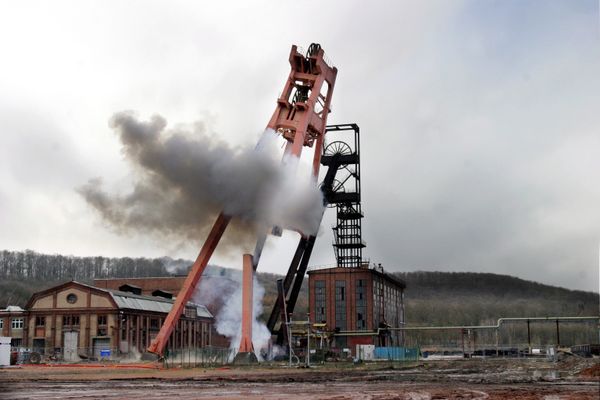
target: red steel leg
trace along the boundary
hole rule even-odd
[[[149,352],[162,356],[168,340],[177,322],[184,311],[184,307],[193,294],[198,283],[216,247],[231,219],[231,217],[221,213],[215,222],[209,234],[180,291],[173,306],[156,337],[148,348]]]

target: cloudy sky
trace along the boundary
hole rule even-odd
[[[339,70],[329,123],[357,122],[361,128],[365,256],[393,271],[426,270],[496,272],[565,287],[597,291],[600,232],[600,17],[597,0],[561,1],[396,1],[367,3],[358,1],[248,2],[140,1],[0,2],[0,248],[80,255],[131,256],[164,256],[195,258],[204,237],[183,245],[149,235],[118,233],[106,223],[75,189],[98,176],[111,191],[128,191],[134,174],[108,121],[115,112],[132,109],[142,121],[160,113],[170,127],[202,121],[210,134],[233,146],[252,146],[266,125],[289,70],[288,57],[290,46],[319,42]],[[298,234],[286,233],[283,238],[271,238],[260,269],[284,274]],[[330,229],[334,213],[328,211],[312,262],[317,265],[334,263]],[[241,264],[241,256],[221,253],[213,261],[233,267]]]

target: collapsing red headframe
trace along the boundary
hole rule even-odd
[[[298,48],[293,45],[289,58],[291,70],[281,95],[277,101],[277,106],[267,126],[283,135],[288,142],[285,153],[299,157],[304,146],[312,147],[316,143],[313,160],[313,176],[317,177],[319,169],[326,124],[337,74],[337,68],[327,65],[324,59],[324,52],[319,45],[314,43],[310,45],[306,56],[298,52]]]
[[[288,141],[284,154],[300,157],[304,146],[314,147],[312,173],[315,183],[318,176],[328,114],[331,110],[331,101],[337,73],[337,69],[329,65],[324,58],[325,54],[320,45],[312,43],[305,55],[300,53],[297,46],[292,46],[289,58],[291,70],[274,112],[267,126],[283,136]],[[216,220],[173,305],[158,334],[149,347],[148,351],[162,356],[168,340],[188,301],[192,296],[207,265],[231,218],[231,217],[221,213]],[[257,267],[264,238],[259,238],[253,261],[253,269]]]

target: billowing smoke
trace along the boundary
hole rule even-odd
[[[110,121],[123,146],[123,153],[134,169],[135,177],[132,190],[125,194],[105,192],[100,178],[92,179],[78,190],[88,203],[96,209],[105,221],[120,233],[136,232],[157,234],[178,244],[204,237],[220,211],[235,217],[229,237],[230,241],[238,243],[257,232],[265,232],[272,226],[299,230],[306,234],[314,234],[318,229],[323,209],[321,192],[309,179],[302,181],[295,172],[295,159],[282,165],[277,135],[272,131],[266,130],[255,148],[234,148],[208,133],[204,124],[198,122],[190,128],[167,129],[167,121],[157,114],[148,121],[140,121],[130,111],[114,114]]]
[[[241,341],[242,299],[241,271],[225,269],[217,276],[213,275],[209,269],[202,278],[200,284],[193,297],[193,301],[200,304],[211,305],[218,310],[215,316],[215,328],[219,334],[223,335],[230,339],[230,345],[232,349],[238,349]],[[257,357],[262,360],[261,350],[266,350],[271,336],[267,326],[256,318],[263,312],[262,300],[265,290],[255,277],[253,287],[253,313],[252,340]]]
[[[188,260],[181,259],[173,259],[169,257],[162,257],[161,260],[166,270],[169,274],[176,275],[187,275],[189,268],[193,262]]]

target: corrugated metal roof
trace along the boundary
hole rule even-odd
[[[167,313],[171,310],[173,303],[160,301],[153,298],[144,298],[140,296],[110,292],[110,293],[118,307],[118,308],[129,309]]]
[[[152,296],[138,295],[131,293],[108,289],[100,289],[110,293],[115,302],[119,308],[158,312],[165,313],[169,313],[172,308],[175,299],[167,299],[162,297]],[[192,307],[196,308],[196,313],[198,317],[205,318],[213,318],[213,316],[205,306],[188,302],[186,307]]]
[[[210,312],[205,306],[201,305],[194,305],[196,306],[197,314],[198,317],[207,318],[213,318],[213,316]]]

